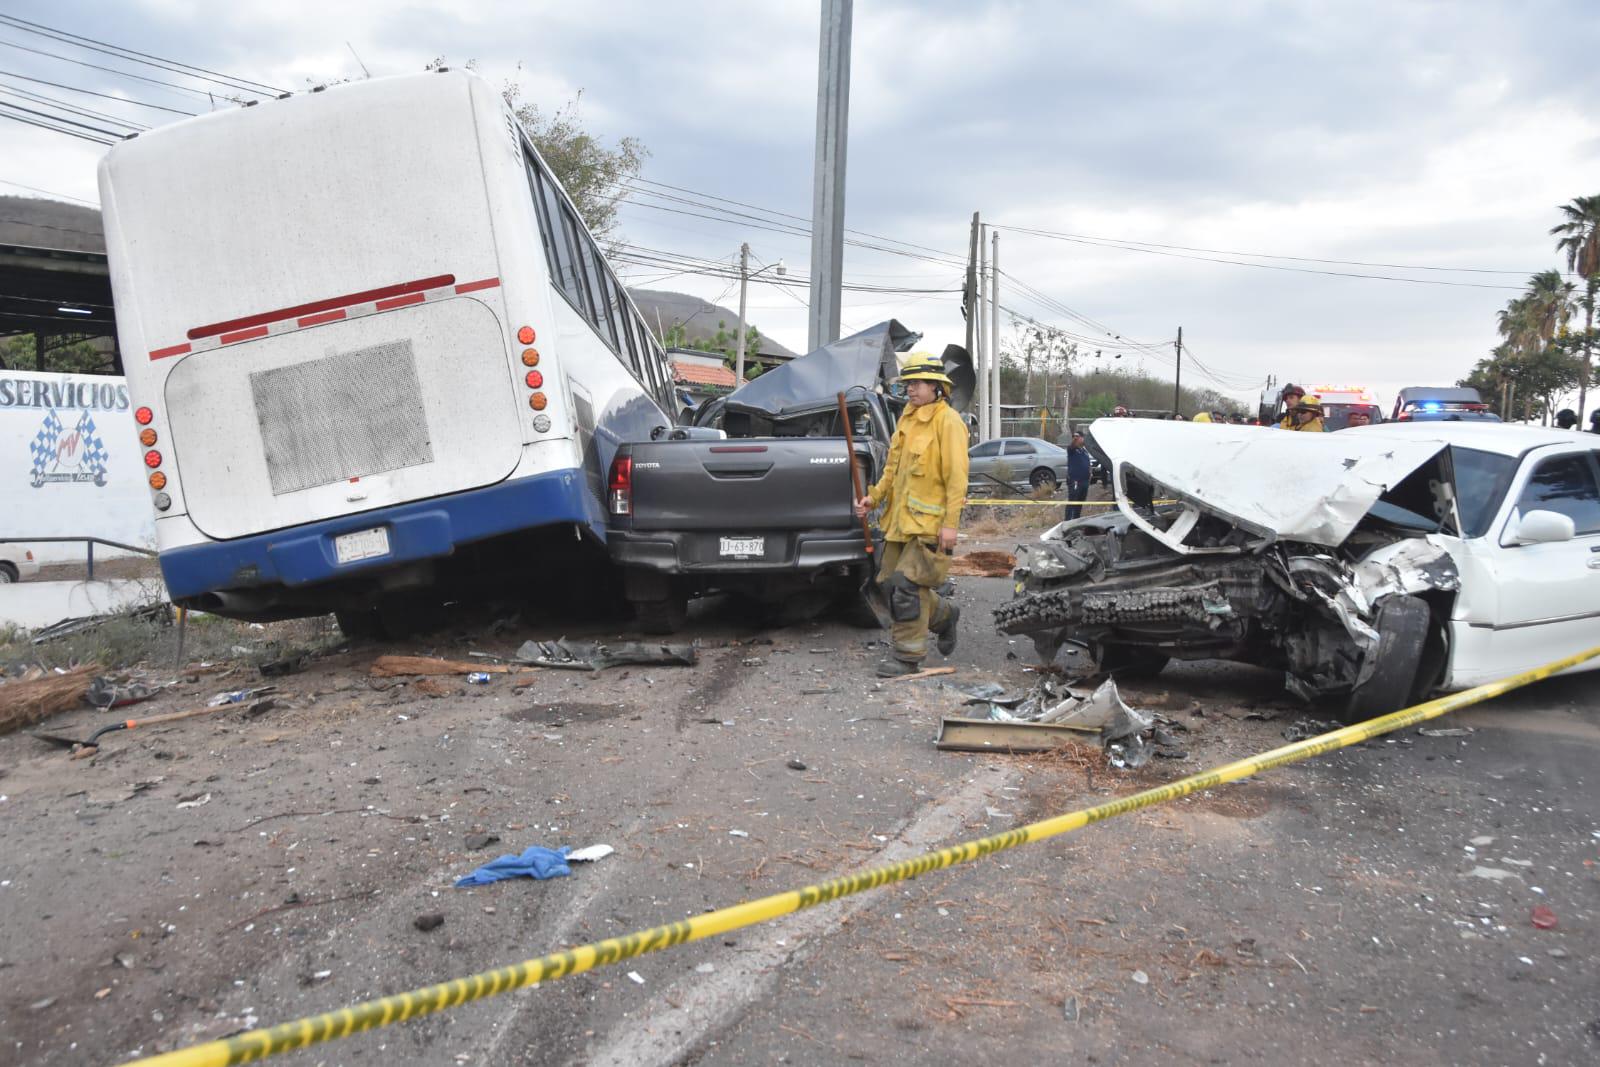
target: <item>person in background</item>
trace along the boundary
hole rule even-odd
[[[1111,417],[1120,418],[1127,418],[1132,417],[1128,409],[1122,405],[1116,405],[1112,413]]]
[[[1370,412],[1361,408],[1357,408],[1350,411],[1346,418],[1346,429],[1370,425],[1371,421]]]
[[[1086,500],[1091,474],[1091,457],[1085,445],[1084,434],[1080,431],[1073,431],[1067,450],[1068,454],[1067,469],[1067,496],[1069,502],[1064,510],[1064,519],[1071,520],[1081,517],[1083,511],[1082,502]]]
[[[1277,428],[1284,429],[1296,429],[1295,418],[1295,407],[1305,396],[1304,389],[1290,382],[1284,386],[1280,394],[1284,407],[1284,414],[1277,424]]]
[[[1569,408],[1559,410],[1556,416],[1556,424],[1558,428],[1565,430],[1577,430],[1579,420],[1576,412]]]
[[[1590,413],[1590,424],[1589,433],[1600,434],[1600,407],[1598,407]]]

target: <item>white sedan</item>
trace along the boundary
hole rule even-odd
[[[1282,668],[1289,688],[1307,698],[1340,697],[1350,717],[1393,710],[1438,689],[1460,689],[1503,677],[1600,645],[1600,437],[1573,432],[1477,423],[1388,424],[1333,434],[1265,434],[1246,428],[1100,419],[1090,430],[1095,445],[1111,459],[1119,513],[1062,523],[1018,554],[1016,598],[996,613],[1002,632],[1030,634],[1046,659],[1068,641],[1086,645],[1108,669],[1157,671],[1170,659],[1228,658]]]
[[[10,542],[0,542],[0,584],[8,584],[36,576],[40,568],[31,551],[21,544]]]

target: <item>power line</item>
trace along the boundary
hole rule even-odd
[[[211,81],[231,89],[248,91],[265,96],[281,95],[285,91],[265,84],[142,52],[89,37],[53,28],[8,15],[0,15],[0,22],[21,30],[88,50],[143,64],[201,80]]]
[[[30,102],[51,106],[79,117],[98,119],[139,131],[148,130],[148,126],[122,119],[106,113],[78,106],[46,95],[15,87],[0,85],[0,94],[9,94]]]
[[[195,113],[120,96],[38,78],[9,71],[0,71],[0,76],[13,78],[44,85],[130,104],[138,106],[191,117],[198,113]]]
[[[0,108],[7,108],[37,117],[31,119],[0,110],[0,115],[46,129],[51,129],[57,132],[69,133],[87,140],[95,140],[108,145],[120,139],[122,135],[64,118],[22,107],[18,105],[0,101]],[[76,127],[102,135],[102,137],[92,137],[50,124],[63,124]],[[38,119],[48,120],[48,124]]]
[[[0,40],[0,45],[93,69],[187,93],[211,100],[217,95],[207,91],[104,66],[5,40]]]
[[[65,194],[12,181],[0,179],[0,184],[11,186],[42,194],[99,208],[98,202],[85,200]]]
[[[1317,275],[1401,282],[1426,285],[1518,291],[1522,291],[1523,287],[1474,282],[1461,282],[1433,279],[1315,269],[1302,267],[1224,259],[1119,243],[1076,237],[1019,227],[1002,227],[1016,233],[1038,236],[1100,248],[1111,248],[1154,255],[1244,267]]]
[[[1539,272],[1531,271],[1465,267],[1455,267],[1348,260],[1218,249],[1140,241],[1132,239],[1077,234],[1033,228],[1017,227],[995,224],[1001,228],[1072,240],[1111,242],[1115,244],[1264,259],[1275,259],[1326,264],[1423,271],[1529,275]]]

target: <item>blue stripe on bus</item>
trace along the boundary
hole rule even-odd
[[[370,511],[253,536],[161,552],[160,565],[171,597],[182,598],[215,591],[270,585],[303,586],[377,570],[399,563],[448,556],[456,546],[538,526],[582,522],[602,541],[606,537],[602,507],[587,488],[583,471],[563,470],[501,483],[490,487]],[[389,531],[390,554],[341,566],[336,562],[333,541],[339,535],[382,526]]]

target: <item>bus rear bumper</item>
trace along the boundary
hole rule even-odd
[[[388,507],[248,537],[163,551],[159,561],[172,600],[177,601],[225,591],[280,586],[290,589],[368,577],[402,565],[451,555],[458,546],[536,527],[573,523],[586,525],[601,540],[606,533],[598,501],[588,492],[583,472],[569,469],[540,474],[452,495]],[[334,543],[339,536],[379,528],[387,532],[389,551],[382,556],[339,564]]]

